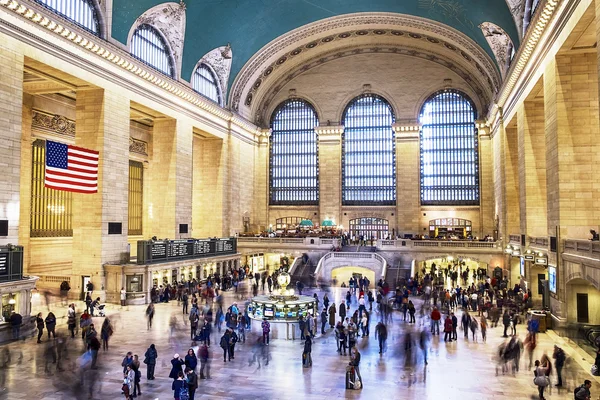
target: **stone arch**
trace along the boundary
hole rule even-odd
[[[342,101],[338,106],[338,110],[336,111],[336,115],[339,119],[338,123],[342,124],[343,115],[349,104],[355,99],[363,95],[373,95],[381,98],[387,102],[391,107],[395,122],[401,119],[399,115],[399,106],[395,104],[394,97],[391,93],[386,92],[384,89],[380,88],[374,89],[370,87],[366,89],[356,90],[348,94]]]

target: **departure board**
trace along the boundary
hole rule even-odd
[[[137,264],[144,264],[160,262],[174,261],[186,259],[216,256],[231,254],[235,254],[237,250],[237,238],[221,238],[219,239],[190,239],[146,241],[138,241]]]

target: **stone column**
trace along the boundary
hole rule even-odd
[[[227,208],[228,191],[229,187],[226,183],[227,154],[224,150],[224,140],[216,138],[205,138],[195,137],[193,141],[193,226],[192,237],[203,238],[216,236],[221,238],[228,230],[227,220],[225,216]]]
[[[496,228],[495,224],[494,201],[493,166],[492,142],[489,133],[489,128],[479,128],[479,154],[480,176],[480,232],[473,232],[474,236],[484,237],[486,235],[493,235]]]
[[[341,137],[344,127],[342,126],[325,126],[316,128],[318,134],[319,146],[318,150],[319,154],[319,177],[320,191],[319,214],[319,223],[326,219],[331,219],[338,225],[341,221],[342,193],[341,148]]]
[[[0,69],[2,76],[0,83],[0,162],[2,173],[0,177],[0,220],[8,220],[8,236],[0,237],[0,244],[18,244],[20,221],[20,210],[21,156],[23,117],[23,81],[24,59],[23,54],[14,52],[7,47],[0,46]],[[31,146],[30,141],[26,144]]]
[[[420,156],[419,131],[420,127],[415,123],[401,125],[397,124],[394,125],[396,140],[396,213],[397,228],[396,234],[418,234],[429,233],[423,231],[419,224],[420,218]]]
[[[148,210],[152,236],[173,239],[190,236],[190,234],[179,234],[179,224],[188,224],[188,233],[192,227],[192,155],[193,129],[191,124],[187,121],[168,118],[155,119],[152,137],[152,154],[149,168],[150,176],[150,198],[148,203]]]
[[[545,135],[546,140],[547,226],[549,236],[556,236],[556,227],[559,227],[560,238],[588,239],[590,228],[597,228],[600,220],[600,175],[597,170],[600,163],[600,139],[598,88],[598,68],[597,55],[592,53],[558,56],[547,66],[544,77]]]
[[[547,206],[546,191],[546,163],[544,106],[542,102],[526,101],[518,110],[518,147],[520,218],[520,232],[528,237],[547,236],[547,219],[546,210]]]
[[[99,151],[98,193],[94,194],[73,193],[73,276],[90,276],[94,285],[94,290],[101,294],[104,289],[103,267],[104,263],[119,263],[127,250],[128,211],[129,142],[130,104],[129,99],[122,94],[101,89],[92,89],[77,91],[76,110],[76,145],[84,148]],[[122,234],[108,234],[108,222],[122,223]],[[81,279],[76,279],[72,284],[73,289],[81,290]]]
[[[254,212],[255,224],[254,228],[257,230],[267,230],[270,223],[268,214],[269,204],[269,140],[270,130],[264,130],[262,134],[258,139],[258,144],[255,148],[255,153],[254,178],[255,182],[254,199]]]
[[[29,95],[25,95],[23,100],[22,121],[22,132],[20,154],[20,169],[21,173],[20,182],[20,218],[18,230],[19,238],[19,244],[24,247],[23,260],[24,273],[27,274],[30,263],[30,255],[31,251],[30,244],[31,202],[32,168],[32,145],[33,141],[32,134],[32,108],[33,98]]]

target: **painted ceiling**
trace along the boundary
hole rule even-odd
[[[298,27],[326,18],[345,14],[363,12],[392,12],[418,16],[440,22],[459,30],[479,44],[494,59],[493,54],[479,26],[482,22],[491,22],[503,28],[511,37],[514,43],[520,43],[514,20],[505,0],[186,0],[186,27],[183,53],[181,77],[188,81],[197,62],[208,52],[217,47],[230,43],[233,53],[233,61],[230,79],[233,80],[244,65],[255,53],[272,40]],[[126,45],[129,32],[136,19],[149,9],[166,1],[163,0],[113,0],[112,27],[112,37]]]

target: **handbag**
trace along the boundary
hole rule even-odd
[[[596,365],[592,365],[591,370],[592,371],[590,371],[593,376],[596,376],[600,375],[597,373],[599,372],[598,370],[598,366]]]

